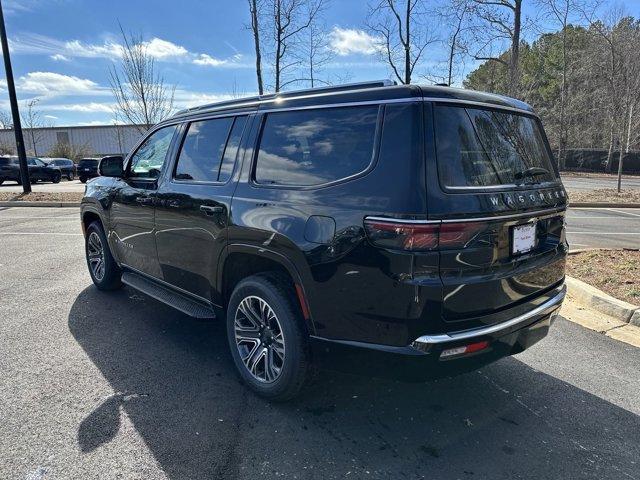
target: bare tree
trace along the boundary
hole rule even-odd
[[[407,84],[411,83],[413,73],[427,47],[436,41],[436,37],[427,26],[419,22],[419,18],[425,16],[421,10],[423,6],[423,0],[408,0],[398,2],[394,0],[379,0],[376,4],[372,5],[367,22],[369,30],[375,35],[381,38],[381,53],[396,77],[400,83]]]
[[[274,50],[273,56],[274,90],[278,92],[288,85],[299,81],[300,79],[295,77],[287,79],[284,77],[294,68],[300,66],[301,62],[299,56],[295,54],[296,45],[301,34],[312,25],[323,4],[323,0],[271,0],[272,24],[272,30]]]
[[[302,80],[309,84],[311,88],[321,85],[328,85],[332,82],[327,78],[322,77],[323,69],[334,59],[334,54],[329,47],[329,39],[325,25],[317,21],[318,15],[316,14],[314,19],[307,29],[300,47],[302,64],[306,73],[302,75]]]
[[[522,23],[522,0],[471,0],[472,12],[481,23],[477,31],[481,40],[477,52],[473,57],[477,60],[482,60],[500,63],[508,68],[509,74],[508,94],[515,97],[518,92],[520,78],[519,73],[519,60]],[[492,46],[502,41],[509,41],[509,54],[508,59],[490,54]]]
[[[0,110],[0,128],[5,129],[12,129],[13,127],[13,121],[10,113],[5,110]]]
[[[34,156],[38,156],[38,146],[41,142],[43,137],[41,129],[46,126],[43,120],[41,112],[36,108],[39,101],[39,98],[34,98],[25,102],[25,110],[22,116],[22,123],[26,130],[27,137],[31,144],[31,150]]]
[[[164,79],[156,70],[154,58],[149,54],[147,45],[140,36],[127,35],[121,27],[122,39],[123,41],[119,65],[110,68],[110,86],[116,101],[115,114],[133,124],[138,125],[141,133],[168,116],[173,110],[175,86],[166,86]]]
[[[250,27],[253,35],[256,61],[256,73],[259,95],[263,95],[264,91],[262,71],[262,55],[260,41],[261,32],[259,20],[260,18],[260,11],[263,7],[262,2],[257,0],[248,0],[251,18],[251,23]]]
[[[449,27],[448,35],[444,43],[447,50],[446,73],[439,77],[442,81],[448,85],[452,85],[456,74],[456,59],[460,56],[466,54],[468,50],[467,34],[470,29],[469,22],[470,12],[471,8],[468,0],[455,0],[445,3],[444,8],[439,9],[436,13],[441,23]]]

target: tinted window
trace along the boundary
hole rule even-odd
[[[190,124],[178,158],[175,175],[175,179],[202,181],[217,181],[222,157],[233,119],[232,117],[194,122]]]
[[[378,110],[378,106],[365,106],[272,113],[267,115],[262,134],[255,172],[255,178],[258,183],[290,185],[317,185],[344,178],[363,171],[370,165],[373,156]]]
[[[226,182],[232,174],[240,142],[246,121],[246,117],[236,117],[227,144],[220,168],[218,180],[222,182]]]
[[[93,159],[83,159],[79,161],[79,166],[84,167],[97,167],[98,161],[99,160]]]
[[[149,137],[143,143],[132,157],[129,166],[128,176],[142,178],[158,178],[160,174],[168,152],[172,139],[177,127],[175,125],[162,128],[156,131]]]
[[[480,109],[445,106],[436,106],[435,124],[439,174],[441,182],[446,186],[455,187],[479,187],[526,183],[536,183],[556,180],[550,157],[538,122],[529,116]]]
[[[36,166],[37,164],[36,160],[33,158],[27,158],[27,164],[32,166]]]

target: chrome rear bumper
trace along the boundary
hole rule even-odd
[[[566,285],[562,284],[559,292],[549,300],[530,311],[509,320],[488,326],[475,329],[444,334],[424,335],[414,340],[411,345],[412,347],[423,351],[434,345],[441,345],[445,343],[471,340],[488,335],[496,336],[502,332],[522,326],[523,327],[537,318],[541,318],[547,315],[556,315],[566,294]]]

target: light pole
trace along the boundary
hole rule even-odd
[[[21,181],[24,193],[30,193],[31,189],[26,156],[18,106],[16,95],[6,31],[1,0],[0,1],[0,39],[3,53],[8,91],[13,119],[13,124],[15,135],[17,152],[19,160]]]

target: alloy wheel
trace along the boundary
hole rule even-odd
[[[284,364],[285,354],[285,341],[282,329],[278,319],[273,310],[262,298],[255,296],[247,296],[241,301],[236,310],[234,320],[235,342],[242,361],[249,372],[256,380],[266,383],[272,383],[280,376]]]
[[[105,261],[104,248],[101,240],[99,236],[96,232],[91,232],[87,242],[87,253],[91,271],[96,280],[102,281],[105,275]]]

